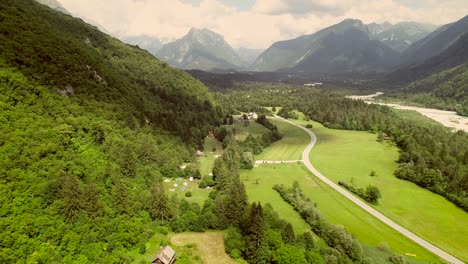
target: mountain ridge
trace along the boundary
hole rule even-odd
[[[192,28],[186,35],[176,41],[165,44],[157,53],[156,56],[160,59],[166,61],[177,68],[186,69],[199,69],[203,70],[222,69],[239,69],[242,65],[242,61],[235,51],[225,40],[223,36],[210,30],[205,28],[201,29]]]
[[[444,25],[440,27],[436,30],[424,38],[412,44],[403,54],[404,59],[402,63],[406,65],[417,63],[419,63],[429,58],[437,55],[449,47],[457,41],[464,33],[468,32],[468,15],[455,22]]]
[[[380,32],[372,34],[376,37],[375,38],[398,52],[402,52],[407,49],[410,45],[419,40],[425,37],[437,29],[437,26],[428,24],[424,24],[415,22],[400,22],[391,26]]]
[[[252,68],[257,71],[270,71],[290,69],[294,71],[304,72],[335,73],[371,71],[381,71],[395,65],[398,61],[399,57],[398,53],[378,41],[373,39],[368,28],[362,21],[355,19],[347,19],[339,23],[326,28],[312,34],[300,36],[294,39],[276,42],[260,55]]]

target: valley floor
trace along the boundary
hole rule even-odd
[[[310,158],[317,168],[333,181],[344,180],[349,182],[350,178],[354,178],[357,185],[364,187],[371,183],[379,187],[383,195],[380,205],[375,208],[422,237],[432,242],[436,245],[466,261],[467,257],[464,249],[468,244],[466,231],[463,227],[468,223],[468,215],[460,209],[440,196],[423,189],[409,182],[400,180],[393,176],[393,172],[396,167],[395,161],[398,156],[397,148],[389,143],[376,143],[376,135],[364,132],[344,131],[327,129],[317,123],[300,120],[294,120],[301,124],[312,123],[314,127],[313,131],[317,133],[318,139],[317,147],[312,151]],[[270,189],[274,184],[283,183],[288,186],[296,179],[310,195],[312,200],[317,202],[321,211],[333,222],[345,225],[361,242],[376,245],[382,242],[386,243],[394,250],[402,254],[416,255],[418,259],[430,260],[431,254],[408,240],[406,244],[402,243],[406,238],[355,206],[349,201],[320,182],[294,167],[304,165],[290,164],[276,164],[274,165],[262,165],[250,172],[243,173],[249,197],[254,201],[270,202],[275,200],[274,207],[283,217],[294,218],[294,214],[287,212],[281,202],[274,198],[276,194]],[[319,191],[310,189],[311,183],[323,190],[329,188],[325,196],[334,196],[335,201],[331,201],[329,197],[322,201],[318,195]],[[267,149],[267,153],[282,153],[284,146],[280,140]],[[303,228],[301,222],[288,219],[299,230]],[[378,177],[369,177],[370,170],[377,170]],[[292,137],[295,141],[299,142],[297,130]],[[307,134],[302,131],[304,143],[308,140]],[[284,133],[287,141],[289,133]],[[293,143],[292,148],[296,149],[297,145]],[[339,208],[344,205],[348,208]]]

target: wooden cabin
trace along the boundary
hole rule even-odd
[[[173,264],[175,260],[175,257],[176,253],[170,246],[166,245],[167,246],[162,247],[154,259],[151,263],[154,264]]]

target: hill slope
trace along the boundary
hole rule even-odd
[[[422,62],[402,67],[386,76],[386,82],[394,84],[405,84],[425,78],[432,74],[456,67],[468,61],[468,32],[458,38],[458,39],[455,43],[439,54],[427,59]]]
[[[2,5],[0,31],[0,48],[2,52],[1,59],[11,66],[19,69],[28,77],[37,80],[39,84],[54,86],[63,92],[67,92],[84,101],[91,99],[121,105],[123,109],[115,114],[121,114],[123,119],[138,126],[148,122],[154,126],[170,132],[193,144],[199,144],[206,132],[215,121],[214,108],[206,87],[182,71],[173,69],[163,62],[158,61],[146,51],[128,46],[100,32],[96,28],[69,16],[57,13],[30,1],[11,1],[3,0]]]
[[[289,69],[299,72],[324,73],[367,72],[382,71],[396,64],[399,58],[399,54],[377,40],[372,39],[371,34],[366,26],[360,20],[348,19],[340,23],[322,30],[314,34],[301,36],[295,39],[275,43],[271,47],[261,54],[253,66],[253,69],[259,71],[275,71],[281,69]]]
[[[410,64],[419,63],[427,59],[439,54],[456,42],[461,36],[468,32],[468,15],[458,21],[443,26],[438,29],[424,38],[412,44],[403,54],[403,64]]]
[[[75,18],[60,13],[30,0],[0,0],[0,173],[0,190],[1,234],[0,263],[129,263],[133,261],[132,252],[144,252],[149,238],[162,228],[154,221],[159,219],[154,212],[155,199],[167,208],[167,201],[155,194],[162,191],[157,184],[164,177],[194,176],[180,170],[178,166],[184,162],[193,161],[194,149],[216,122],[218,111],[213,104],[205,87],[187,74],[159,61],[145,51],[124,44]]]
[[[437,106],[440,108],[448,109],[457,111],[459,114],[468,116],[468,62],[464,64],[454,68],[434,74],[428,77],[410,84],[404,89],[411,93],[426,92],[430,92],[430,96],[435,98],[433,99],[427,97],[417,98],[415,101],[432,106]]]
[[[48,6],[53,9],[60,12],[71,15],[70,14],[58,1],[54,0],[35,0],[38,2],[44,5]]]
[[[240,58],[224,39],[221,35],[207,29],[197,29],[193,28],[183,38],[167,44],[162,47],[156,55],[159,59],[166,61],[176,67],[184,69],[198,69],[202,70],[225,69],[232,69],[239,68],[242,63]]]

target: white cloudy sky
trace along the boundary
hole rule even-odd
[[[193,27],[201,28],[205,27],[223,35],[230,44],[235,47],[266,48],[275,41],[293,38],[305,34],[309,34],[347,18],[357,18],[366,23],[387,21],[391,22],[408,21],[416,21],[441,25],[455,21],[468,14],[468,0],[462,0],[343,0],[98,0],[58,0],[65,8],[75,15],[97,22],[114,35],[121,36],[149,35],[168,41],[182,37]]]

